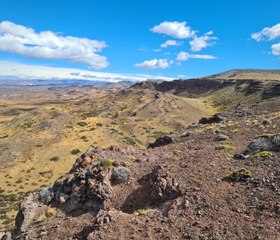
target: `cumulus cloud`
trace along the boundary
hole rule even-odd
[[[167,60],[168,59],[155,59],[157,58],[154,59],[149,61],[145,61],[142,63],[133,65],[136,67],[139,67],[150,70],[151,69],[162,68],[164,69],[170,66]]]
[[[167,48],[169,46],[180,46],[184,43],[183,42],[179,42],[175,40],[167,40],[167,41],[159,46],[162,48]]]
[[[189,42],[191,46],[191,49],[194,53],[195,51],[199,51],[203,48],[205,48],[214,44],[216,43],[214,42],[209,42],[209,41],[218,39],[216,38],[218,37],[214,37],[208,36],[213,34],[213,31],[212,31],[207,32],[207,33],[200,37],[195,36],[193,40]]]
[[[195,31],[192,31],[190,27],[188,26],[186,26],[186,22],[176,22],[178,21],[172,22],[165,21],[156,26],[151,29],[150,30],[155,33],[159,33],[168,35],[174,37],[174,38],[185,39],[189,38],[194,37],[195,33]]]
[[[266,38],[267,37],[269,41],[272,40],[277,39],[275,38],[280,37],[280,23],[270,28],[268,27],[263,28],[260,32],[259,32],[251,34],[251,38],[255,39],[257,41],[265,40]]]
[[[106,46],[105,41],[92,40],[85,38],[81,38],[69,36],[64,37],[51,31],[43,31],[37,34],[33,29],[7,21],[0,22],[0,51],[15,53],[31,59],[55,59],[64,60],[73,63],[85,63],[89,65],[89,68],[100,69],[107,67],[109,64],[106,57],[96,54],[96,52],[101,52]]]
[[[274,44],[271,46],[272,50],[272,54],[275,55],[279,56],[280,54],[280,43],[276,44]]]
[[[190,54],[186,52],[181,51],[177,56],[176,60],[181,61],[186,61],[191,58],[204,59],[217,59],[217,57],[209,55],[202,55],[194,54]]]

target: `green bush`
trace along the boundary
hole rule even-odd
[[[102,170],[105,170],[109,168],[114,164],[111,164],[115,161],[114,160],[106,158],[104,158],[100,160],[98,164],[98,168]]]
[[[72,156],[73,155],[77,154],[81,152],[79,149],[73,149],[71,152]]]
[[[77,125],[82,126],[82,127],[87,125],[87,123],[85,122],[78,122]]]
[[[59,157],[57,156],[55,156],[49,159],[51,160],[49,161],[53,161],[57,162],[59,159]]]
[[[102,123],[97,123],[96,125],[100,127],[104,126],[103,125]]]

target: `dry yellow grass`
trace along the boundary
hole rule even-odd
[[[280,74],[242,74],[238,75],[232,78],[233,79],[247,79],[264,80],[280,80]]]
[[[214,108],[208,106],[209,99],[187,99],[167,94],[161,94],[155,98],[155,91],[141,91],[122,94],[112,94],[105,97],[78,101],[74,100],[57,103],[59,104],[48,103],[41,99],[41,104],[12,101],[0,101],[0,119],[8,120],[0,124],[0,161],[2,165],[0,172],[0,188],[6,191],[2,194],[8,195],[28,192],[51,186],[57,178],[70,170],[78,155],[71,155],[72,149],[80,149],[82,153],[91,145],[105,147],[112,145],[123,146],[130,144],[145,147],[163,133],[167,133],[186,126],[204,116],[208,116],[214,114]],[[16,210],[11,209],[6,213],[9,219],[15,218]],[[7,112],[20,110],[16,115],[6,116]],[[0,232],[8,226],[2,224],[5,219],[0,221]],[[80,126],[78,122],[85,122],[86,126]],[[93,110],[99,114],[91,114]]]

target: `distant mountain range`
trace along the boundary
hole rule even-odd
[[[280,70],[270,70],[252,69],[234,69],[227,71],[210,75],[201,78],[233,78],[239,75],[244,74],[280,74]]]
[[[94,81],[75,79],[69,79],[49,80],[43,80],[37,79],[39,80],[0,80],[0,86],[13,87],[28,87],[49,86],[58,86],[73,85],[94,86],[100,86],[116,84],[122,84],[122,83],[131,85],[135,82],[127,81],[112,82],[100,81]]]

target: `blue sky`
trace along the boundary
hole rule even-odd
[[[199,77],[236,68],[279,69],[280,63],[280,29],[280,1],[242,1],[238,0],[232,1],[190,1],[184,0],[162,1],[122,1],[68,0],[52,1],[11,0],[1,2],[0,13],[0,76],[5,77],[25,78],[40,77],[48,71],[48,78],[78,77],[92,80],[90,76],[121,79],[130,78],[140,79],[166,77],[166,79]],[[40,76],[40,66],[44,69]],[[65,74],[58,74],[59,70]]]

